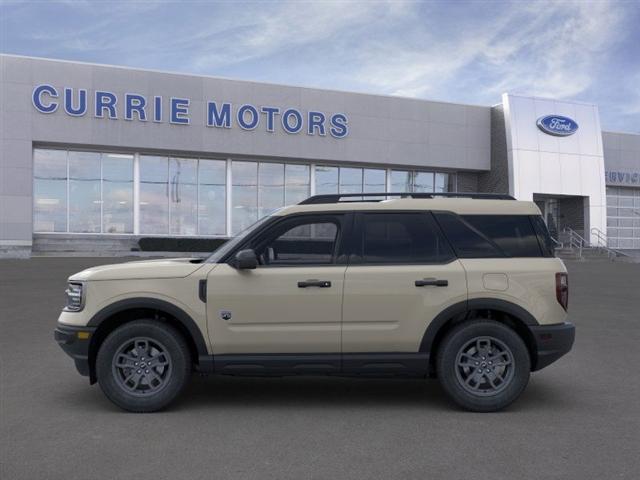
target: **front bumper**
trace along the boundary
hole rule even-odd
[[[573,345],[575,337],[575,326],[569,322],[559,324],[531,326],[529,328],[533,336],[536,348],[536,359],[533,366],[532,371],[537,371],[551,364],[570,351]]]
[[[96,328],[88,327],[78,327],[59,324],[54,331],[54,338],[63,350],[66,353],[74,360],[76,368],[81,375],[90,377],[89,350],[90,342]]]

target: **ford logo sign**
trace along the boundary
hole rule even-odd
[[[550,115],[539,118],[537,121],[537,125],[540,130],[550,135],[557,136],[569,136],[575,133],[578,129],[578,124],[570,118],[558,115]]]

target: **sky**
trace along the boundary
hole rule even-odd
[[[598,103],[602,122],[604,130],[640,132],[640,0],[483,2],[479,1],[260,1],[101,1],[77,0],[55,1],[0,1],[0,52],[6,53],[90,62],[276,83],[484,105],[499,104],[503,92]]]

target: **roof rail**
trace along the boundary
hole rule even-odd
[[[445,192],[441,193],[435,192],[430,193],[424,192],[380,192],[376,193],[355,193],[333,194],[323,194],[311,196],[299,203],[299,205],[319,204],[340,203],[341,199],[345,198],[347,202],[372,201],[381,201],[391,197],[410,198],[417,199],[450,198],[492,199],[493,200],[516,200],[513,196],[505,194],[485,193],[463,193]],[[375,198],[365,199],[364,197],[379,197]]]

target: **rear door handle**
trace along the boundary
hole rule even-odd
[[[415,287],[431,286],[444,287],[448,286],[448,280],[431,278],[423,278],[425,279],[415,281]]]
[[[330,288],[331,286],[331,282],[322,280],[311,279],[309,280],[303,281],[299,281],[297,285],[298,285],[298,288],[316,287],[323,288]]]

